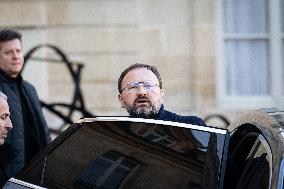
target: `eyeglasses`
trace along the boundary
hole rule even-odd
[[[139,91],[140,86],[144,86],[142,87],[148,92],[153,92],[153,91],[155,87],[159,87],[159,85],[152,81],[146,81],[142,82],[131,82],[126,85],[121,91],[121,92],[125,90],[127,93],[132,94],[138,93]]]

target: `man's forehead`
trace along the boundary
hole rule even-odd
[[[22,43],[20,39],[15,38],[15,39],[10,40],[6,41],[1,41],[0,44],[0,50],[3,46],[8,47],[9,47],[9,48],[14,46],[18,46],[19,43],[21,49],[22,45]]]
[[[132,70],[131,70],[124,76],[123,81],[124,82],[133,82],[138,81],[136,82],[153,81],[158,81],[158,80],[155,74],[150,70],[146,68],[142,67],[143,68],[136,68]]]
[[[0,98],[0,102],[1,112],[9,111],[9,108],[7,100],[3,98]]]
[[[124,78],[129,77],[152,77],[156,78],[156,75],[150,70],[146,68],[142,67],[143,68],[136,68],[131,70],[126,74]]]

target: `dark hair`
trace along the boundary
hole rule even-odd
[[[162,90],[162,82],[161,77],[156,67],[154,66],[149,65],[145,64],[136,63],[132,65],[125,69],[121,74],[118,81],[118,89],[119,93],[123,92],[121,91],[121,87],[122,81],[125,76],[129,71],[139,68],[145,68],[152,71],[156,76],[159,82],[159,86]]]
[[[13,30],[5,29],[3,30],[1,30],[0,33],[0,43],[10,41],[15,39],[19,39],[21,42],[22,38],[22,35],[18,32]]]

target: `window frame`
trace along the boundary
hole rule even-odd
[[[267,107],[281,107],[281,103],[284,108],[284,86],[281,85],[284,81],[284,66],[281,65],[284,64],[284,52],[283,48],[284,44],[284,31],[282,34],[281,27],[281,7],[280,0],[274,0],[268,1],[268,28],[268,35],[258,35],[260,34],[252,35],[237,35],[225,34],[223,31],[223,0],[216,0],[216,9],[217,9],[216,13],[217,33],[216,41],[217,46],[216,51],[216,66],[217,73],[216,71],[217,101],[218,107],[221,109],[234,109],[238,110],[249,109],[255,109]],[[262,39],[268,39],[269,56],[268,65],[270,69],[268,77],[270,94],[268,95],[250,96],[226,95],[226,79],[225,66],[224,45],[224,41],[228,39],[255,39],[253,38]]]
[[[165,133],[160,134],[162,133],[161,132],[157,127],[155,127],[151,129],[144,133],[143,134],[142,136],[155,143],[156,143],[167,146],[169,147],[175,145],[173,144],[177,144],[176,143],[175,139]],[[160,142],[165,141],[169,143],[167,144],[163,144]],[[147,137],[149,137],[151,136],[154,138],[150,139]]]

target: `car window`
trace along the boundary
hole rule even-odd
[[[79,175],[75,178],[74,183],[78,188],[86,188],[88,187],[93,188],[93,186],[107,188],[118,188],[124,179],[128,177],[140,164],[134,160],[119,153],[114,151],[109,151],[98,157],[92,162],[87,165],[86,168],[81,171]]]
[[[257,132],[243,132],[246,134],[240,136],[238,139],[238,145],[234,146],[234,150],[231,152],[233,157],[234,163],[237,163],[238,174],[234,180],[235,184],[234,186],[230,186],[238,189],[245,188],[251,189],[256,188],[270,188],[271,183],[272,169],[272,155],[270,147],[263,135]]]
[[[78,189],[93,188],[103,188],[107,189],[126,188],[157,188],[170,189],[175,188],[179,189],[192,188],[222,188],[222,183],[229,133],[224,129],[218,129],[200,126],[192,126],[185,124],[178,124],[166,122],[156,123],[150,123],[127,121],[96,121],[92,122],[86,122],[81,125],[79,129],[74,132],[58,146],[49,152],[46,160],[46,164],[42,179],[42,183],[35,183],[44,187],[51,188],[74,188]],[[25,178],[33,178],[34,174],[28,174],[35,172],[31,169],[25,174]]]
[[[46,167],[47,159],[47,155],[43,154],[37,158],[32,162],[29,162],[31,163],[24,168],[26,169],[21,170],[19,174],[16,174],[20,176],[19,179],[36,185],[41,185],[43,181],[43,174]]]

